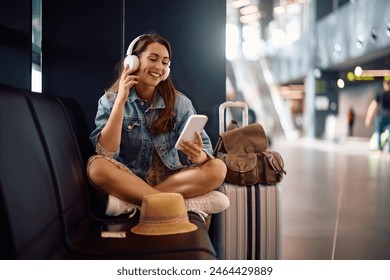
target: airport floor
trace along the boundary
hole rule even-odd
[[[390,162],[385,155],[376,159],[368,148],[368,140],[352,138],[342,143],[337,143],[325,141],[301,139],[289,142],[281,139],[274,139],[272,149],[280,152],[284,158],[287,174],[282,182],[282,197],[281,201],[282,215],[282,260],[373,260],[390,259]]]

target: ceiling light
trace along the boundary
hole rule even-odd
[[[258,12],[258,10],[257,6],[253,5],[249,5],[251,6],[247,6],[240,9],[241,14],[244,15],[251,14],[257,12]]]
[[[315,68],[313,71],[314,76],[316,79],[320,79],[322,74],[320,69],[319,68]]]
[[[252,21],[257,20],[260,18],[260,14],[258,11],[257,13],[249,14],[250,15],[245,15],[240,17],[240,21],[243,23],[247,23]]]
[[[356,66],[358,67],[355,67],[354,72],[355,75],[359,77],[362,76],[362,71],[363,71],[361,67],[360,66]]]
[[[363,47],[364,40],[364,36],[360,34],[357,36],[356,47],[360,49]]]
[[[250,4],[250,0],[239,0],[232,2],[231,5],[233,8],[240,8],[242,7]]]
[[[341,56],[340,55],[342,48],[341,50],[341,45],[337,43],[336,43],[333,48],[333,56],[337,58]]]
[[[337,82],[337,86],[340,88],[344,88],[345,84],[345,83],[343,79],[338,79]]]

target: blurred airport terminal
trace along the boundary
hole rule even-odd
[[[227,12],[227,71],[229,96],[246,101],[256,113],[257,119],[264,127],[273,141],[273,148],[283,155],[287,169],[287,175],[282,183],[283,190],[282,205],[283,259],[389,259],[390,233],[390,158],[385,154],[379,156],[370,151],[376,148],[371,139],[374,131],[374,124],[367,128],[364,123],[368,107],[378,91],[382,90],[382,79],[390,79],[390,6],[388,1],[341,0],[325,1],[283,0],[275,1],[259,0],[235,1],[228,1]],[[353,109],[354,117],[352,131],[348,132],[348,111]]]

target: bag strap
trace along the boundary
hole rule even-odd
[[[264,151],[263,153],[269,164],[274,171],[280,173],[284,173],[286,176],[286,172],[283,167],[284,167],[284,163],[282,157],[277,152],[273,151]]]
[[[240,127],[237,121],[233,119],[234,120],[231,120],[232,129],[237,128],[239,128]],[[233,127],[234,126],[236,127]]]
[[[221,152],[223,143],[223,138],[222,140],[221,136],[219,136],[218,140],[214,149],[213,154],[214,157],[218,157],[219,156],[218,152]]]

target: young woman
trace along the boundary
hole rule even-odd
[[[229,200],[223,193],[214,190],[225,180],[226,168],[223,162],[212,157],[212,148],[210,140],[205,131],[196,134],[196,142],[182,141],[182,151],[188,158],[188,162],[184,164],[180,161],[178,151],[174,146],[188,118],[196,112],[190,100],[175,89],[169,75],[172,51],[169,42],[157,34],[144,34],[133,40],[128,49],[128,55],[117,79],[100,99],[95,122],[97,127],[91,134],[90,138],[96,148],[96,155],[89,159],[87,171],[90,181],[97,187],[109,195],[106,214],[114,216],[130,212],[139,207],[145,195],[161,192],[174,192],[182,194],[185,199],[188,211],[200,213],[204,216],[208,214],[221,212],[229,206]],[[135,59],[135,65],[127,64],[128,58]]]

